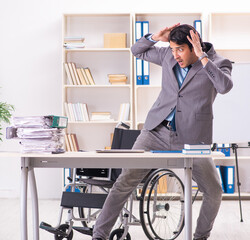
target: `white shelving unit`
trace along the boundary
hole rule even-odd
[[[129,48],[135,43],[135,21],[149,21],[149,32],[154,33],[158,31],[166,26],[170,26],[179,22],[193,25],[194,20],[202,20],[202,35],[203,41],[209,41],[214,44],[215,49],[218,53],[236,63],[250,63],[250,32],[248,27],[250,20],[250,13],[211,13],[205,17],[200,13],[138,13],[104,14],[64,14],[63,19],[63,38],[66,36],[84,36],[86,47],[82,49],[63,49],[63,63],[68,62],[75,62],[77,67],[89,67],[95,81],[96,85],[69,85],[67,81],[65,71],[63,66],[63,90],[62,108],[65,102],[81,102],[87,104],[89,113],[96,111],[108,111],[112,113],[113,121],[69,122],[68,132],[77,133],[80,148],[86,150],[92,150],[110,145],[110,135],[118,122],[117,120],[120,104],[126,102],[130,102],[130,118],[127,123],[133,128],[138,129],[142,129],[147,113],[158,96],[161,89],[161,67],[150,63],[150,85],[136,85],[136,62]],[[104,48],[104,33],[120,33],[123,32],[127,34],[127,48]],[[128,81],[126,85],[109,85],[107,74],[120,74],[120,73],[128,75]],[[233,157],[222,159],[216,159],[217,162],[223,165],[234,163]],[[243,157],[239,156],[239,160],[243,162],[244,169],[249,157]],[[248,177],[242,168],[242,177],[248,185]],[[166,46],[169,44],[163,43],[157,43],[158,46]],[[237,193],[229,196],[237,197]],[[243,191],[248,192],[243,186]]]
[[[77,67],[89,67],[96,85],[68,85],[66,73],[63,67],[63,96],[62,105],[64,109],[64,102],[78,103],[87,103],[88,112],[90,118],[91,112],[111,112],[112,121],[102,121],[74,122],[70,121],[67,131],[71,133],[76,133],[80,148],[86,150],[94,150],[98,148],[103,148],[110,145],[110,136],[118,122],[119,109],[121,103],[130,103],[130,119],[126,122],[131,125],[133,117],[132,105],[133,101],[132,97],[133,95],[132,89],[133,83],[133,59],[130,49],[132,42],[132,19],[131,14],[64,14],[63,19],[63,38],[66,36],[84,36],[85,48],[77,49],[63,49],[63,63],[68,62],[74,62]],[[122,33],[126,33],[127,37],[126,48],[104,48],[104,33]],[[126,74],[128,80],[126,85],[110,85],[108,78],[108,74]],[[63,112],[65,115],[65,108]]]
[[[250,32],[249,28],[250,16],[250,12],[246,13],[210,13],[209,34],[209,39],[214,45],[215,49],[218,53],[236,63],[250,63],[250,49],[249,45],[250,39]]]

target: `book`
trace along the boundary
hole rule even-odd
[[[118,121],[128,121],[129,119],[130,108],[130,104],[128,103],[124,103],[120,104],[119,114],[118,117]]]
[[[74,147],[72,139],[70,135],[71,134],[67,134],[68,139],[71,151],[74,151]]]
[[[149,152],[156,153],[182,153],[182,150],[152,150]]]
[[[76,85],[81,85],[79,77],[76,70],[76,64],[72,62],[71,64],[72,66],[73,72],[75,76],[76,81]]]
[[[84,70],[87,76],[89,84],[91,85],[95,85],[95,83],[93,77],[89,68],[84,68]]]
[[[65,134],[64,139],[65,139],[66,151],[71,151],[71,150],[68,138],[68,134]]]
[[[68,64],[69,63],[64,63],[64,65],[67,77],[68,81],[69,84],[72,85],[73,85],[73,81],[70,71]]]
[[[102,120],[112,120],[111,117],[111,113],[109,112],[92,112],[91,115],[91,121]]]
[[[109,82],[112,84],[126,84],[127,80],[127,76],[124,74],[108,74]]]
[[[78,43],[71,42],[69,43],[64,43],[63,46],[67,49],[82,48],[86,47],[85,46],[85,43],[80,43],[82,42]]]
[[[207,149],[193,149],[187,150],[189,149],[183,149],[182,152],[184,154],[196,155],[199,154],[197,155],[202,154],[210,154],[211,152],[211,150]]]
[[[72,76],[73,85],[77,85],[77,81],[74,73],[73,68],[71,63],[68,63],[68,65],[70,72],[71,78]]]
[[[86,85],[90,85],[90,83],[87,76],[85,71],[84,68],[80,68],[82,74],[86,83]]]
[[[87,104],[83,103],[81,103],[83,109],[84,117],[86,121],[89,121],[89,116],[88,111]]]
[[[206,149],[210,150],[211,149],[211,145],[207,144],[184,144],[184,149],[194,149],[192,150],[196,149],[194,150],[199,149]]]
[[[64,43],[80,43],[84,42],[85,38],[81,36],[73,36],[75,37],[71,36],[65,36],[64,39]]]
[[[87,85],[87,83],[83,74],[82,73],[81,69],[80,68],[76,68],[77,73],[79,77],[81,85]]]
[[[75,147],[75,150],[78,151],[80,150],[79,145],[76,134],[74,133],[72,133],[71,136],[73,140],[73,143]]]

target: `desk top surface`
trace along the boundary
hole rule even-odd
[[[150,152],[138,153],[97,153],[94,151],[90,151],[88,152],[68,152],[57,154],[50,154],[43,153],[45,154],[35,153],[31,153],[9,152],[0,152],[0,158],[3,157],[16,157],[23,158],[21,157],[28,158],[101,158],[154,158],[213,158],[217,158],[224,157],[224,154],[220,152],[213,152],[210,154],[199,154],[193,155],[178,153],[154,153]]]

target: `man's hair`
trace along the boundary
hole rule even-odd
[[[190,30],[193,30],[195,34],[197,32],[195,28],[190,25],[186,24],[182,24],[177,27],[174,28],[170,33],[168,38],[169,42],[171,41],[179,45],[186,44],[188,45],[191,51],[192,51],[193,47],[189,40],[188,40],[187,36],[188,36],[192,39],[190,34]],[[205,51],[205,44],[203,43],[199,33],[198,33],[200,41],[203,51]]]

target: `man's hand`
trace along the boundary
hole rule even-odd
[[[198,58],[203,55],[203,51],[201,45],[199,36],[197,32],[195,34],[193,30],[190,30],[191,39],[188,35],[187,37],[189,41],[192,45],[195,53]]]
[[[180,23],[178,23],[176,24],[171,27],[167,27],[161,30],[161,31],[157,33],[152,35],[152,40],[157,41],[168,42],[168,37],[170,32],[176,27],[180,25]]]
[[[192,30],[190,30],[191,39],[188,35],[187,37],[189,41],[192,45],[195,53],[198,58],[200,58],[203,54],[202,46],[201,45],[199,36],[197,32],[193,33],[195,32]],[[204,67],[207,64],[208,60],[207,56],[206,58],[205,56],[201,61]]]

